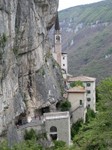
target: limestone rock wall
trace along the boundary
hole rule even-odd
[[[62,93],[61,87],[62,83],[60,70],[56,62],[52,59],[51,52],[51,48],[47,34],[54,23],[58,5],[58,0],[0,0],[0,134],[2,134],[4,130],[8,130],[9,125],[14,124],[15,118],[21,114],[22,112],[26,112],[27,115],[33,115],[34,109],[38,109],[41,105],[50,99],[54,103],[61,99],[61,91]]]

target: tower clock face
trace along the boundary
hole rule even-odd
[[[59,41],[60,41],[60,36],[56,36],[56,40]]]

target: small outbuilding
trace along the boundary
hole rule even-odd
[[[70,145],[71,139],[70,123],[70,117],[69,112],[51,112],[49,113],[45,113],[44,116],[45,126],[47,135],[51,137],[52,140],[60,140],[66,142],[67,145]]]

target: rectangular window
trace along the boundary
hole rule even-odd
[[[65,59],[65,57],[62,58]]]
[[[65,66],[65,64],[62,65]]]
[[[92,92],[89,90],[87,90],[87,94],[90,94]]]
[[[89,105],[88,103],[87,108],[90,108],[90,104]]]
[[[86,84],[88,88],[89,87],[92,85],[89,83]]]
[[[80,104],[82,107],[82,100],[80,100]]]

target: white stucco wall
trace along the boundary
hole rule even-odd
[[[86,101],[87,106],[90,105],[90,108],[95,111],[96,111],[96,93],[95,82],[85,82],[83,83],[87,92],[88,91],[90,91],[90,93],[87,93],[86,91]],[[90,83],[90,86],[87,86],[87,83]],[[89,97],[90,99],[90,101],[87,100]]]
[[[68,73],[68,65],[67,54],[62,54],[61,59],[61,68],[67,71],[65,72]]]

